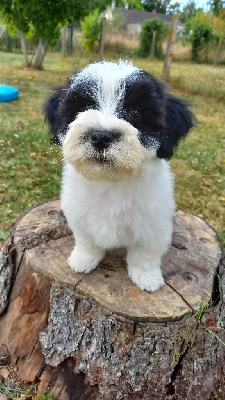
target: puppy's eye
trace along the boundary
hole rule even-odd
[[[139,132],[138,137],[142,145],[147,149],[153,148],[158,149],[160,145],[160,141],[159,136],[160,138],[160,132],[153,132],[150,135],[149,131],[148,133],[143,132]]]
[[[129,108],[128,113],[132,118],[136,118],[140,117],[141,110],[139,109],[130,109]]]
[[[89,109],[96,109],[97,107],[95,102],[92,97],[82,93],[72,92],[60,103],[58,111],[61,118],[65,126],[68,126],[71,122],[75,120],[78,114],[85,111]]]
[[[96,104],[93,98],[92,97],[85,94],[77,94],[70,97],[70,106],[75,107],[76,107],[77,110],[81,110],[78,112],[84,111],[88,109],[96,107]]]
[[[118,113],[119,118],[126,120],[128,122],[132,123],[134,121],[138,121],[141,115],[141,111],[138,109],[129,108],[127,109],[119,110]]]

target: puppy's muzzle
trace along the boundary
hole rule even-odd
[[[90,136],[91,143],[95,150],[99,152],[106,150],[114,143],[119,141],[121,137],[122,136],[120,132],[116,131],[96,131],[91,133],[91,138]]]
[[[138,130],[125,120],[120,119],[113,115],[90,109],[79,114],[75,120],[69,125],[69,129],[63,142],[63,155],[66,161],[70,163],[75,167],[76,171],[83,175],[86,179],[93,180],[100,180],[116,182],[136,174],[143,160],[146,156],[147,150],[142,146],[138,137]]]

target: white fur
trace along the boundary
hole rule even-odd
[[[172,218],[175,207],[173,196],[173,179],[167,162],[157,158],[156,153],[158,142],[153,140],[151,149],[146,150],[141,144],[138,138],[138,131],[127,122],[120,119],[116,112],[117,106],[121,104],[125,91],[124,78],[131,83],[138,78],[137,68],[133,67],[131,63],[122,62],[118,63],[101,63],[89,65],[71,79],[71,90],[75,89],[77,84],[82,84],[82,90],[89,90],[89,95],[93,96],[99,105],[98,110],[88,110],[81,112],[68,128],[67,135],[63,143],[64,167],[61,196],[61,205],[75,238],[75,246],[68,260],[70,267],[76,272],[89,272],[96,268],[108,248],[127,247],[127,266],[129,277],[140,289],[153,292],[164,284],[160,267],[162,255],[166,252],[171,242],[172,228]],[[93,148],[87,132],[96,129],[119,129],[123,135],[121,141],[115,142],[109,149],[104,152],[105,162],[98,164],[94,158],[96,152]],[[95,84],[87,85],[90,77]],[[128,170],[129,160],[131,165]]]
[[[151,158],[144,163],[136,176],[116,183],[89,181],[77,172],[71,164],[66,163],[64,168],[61,197],[61,204],[69,225],[74,234],[76,245],[68,260],[70,266],[77,272],[89,272],[95,268],[103,257],[106,249],[118,247],[127,247],[127,255],[128,273],[132,281],[143,290],[152,292],[158,289],[164,282],[160,268],[161,257],[170,245],[172,230],[172,218],[175,207],[173,197],[173,179],[166,161],[155,158]]]
[[[75,87],[77,82],[83,82],[85,86],[85,84],[90,78],[95,80],[97,86],[97,90],[93,89],[93,95],[98,102],[100,110],[107,114],[113,114],[117,105],[122,97],[124,93],[124,85],[120,89],[120,93],[116,95],[116,88],[121,80],[140,70],[133,66],[131,61],[124,61],[120,60],[118,63],[108,62],[98,63],[94,63],[89,65],[85,68],[77,75],[72,79],[71,90]]]

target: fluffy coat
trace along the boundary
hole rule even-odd
[[[141,289],[153,292],[163,285],[164,281],[160,267],[162,255],[166,252],[171,243],[172,231],[172,220],[175,207],[173,195],[173,178],[167,161],[173,154],[173,150],[192,127],[194,123],[194,117],[185,101],[168,94],[162,84],[146,72],[135,67],[130,63],[121,61],[117,63],[103,62],[89,65],[72,76],[65,87],[58,88],[45,105],[45,112],[53,138],[53,142],[62,144],[64,165],[61,194],[61,205],[69,225],[73,232],[76,244],[68,260],[70,267],[76,272],[90,272],[97,267],[108,248],[127,247],[127,268],[130,279]]]

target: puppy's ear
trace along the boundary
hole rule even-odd
[[[185,138],[190,130],[196,124],[196,119],[192,112],[189,110],[190,104],[186,101],[176,97],[172,95],[167,95],[166,100],[166,118],[165,122],[166,124],[165,131],[165,135],[162,140],[161,145],[157,152],[157,156],[160,158],[164,158],[168,159],[173,156],[173,149],[177,147],[180,140],[185,139]]]
[[[63,100],[65,98],[66,92],[66,88],[64,87],[60,87],[55,89],[53,94],[45,103],[43,109],[44,107],[45,120],[47,120],[49,127],[49,132],[52,138],[51,139],[51,143],[57,144],[61,144],[60,141],[60,133],[62,132],[63,128],[62,124],[63,124],[62,118],[60,118],[59,112],[59,108],[60,104]]]

